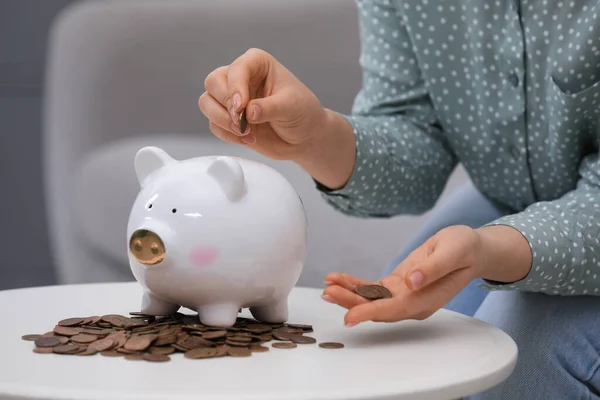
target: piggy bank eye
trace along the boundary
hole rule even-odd
[[[150,204],[148,205],[148,209],[152,209],[152,206],[154,205]]]
[[[177,211],[177,209],[173,208],[172,211],[172,213],[176,213]]]

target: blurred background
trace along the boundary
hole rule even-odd
[[[2,248],[2,257],[0,263],[0,289],[51,284],[56,281],[48,243],[48,232],[42,176],[42,150],[41,146],[43,78],[49,29],[53,20],[60,10],[77,0],[0,0],[0,197],[0,241]]]
[[[365,220],[347,217],[335,212],[322,201],[309,177],[291,163],[269,161],[244,149],[215,140],[196,105],[206,75],[218,66],[228,64],[250,47],[258,47],[270,52],[312,89],[326,107],[347,113],[361,84],[356,6],[352,0],[252,0],[90,0],[0,0],[0,245],[3,251],[0,266],[0,289],[54,284],[133,280],[127,264],[125,230],[129,211],[138,190],[132,158],[143,145],[157,145],[176,158],[218,154],[243,156],[274,166],[292,182],[305,202],[309,223],[309,257],[299,285],[320,287],[325,273],[340,270],[373,280],[428,215],[398,217],[388,220]],[[459,167],[449,182],[441,201],[467,177]]]

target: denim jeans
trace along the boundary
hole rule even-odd
[[[498,291],[490,292],[476,286],[479,281],[473,281],[444,307],[477,318],[501,329],[511,336],[519,348],[519,355],[514,372],[506,381],[491,389],[468,398],[472,400],[577,400],[600,399],[600,297],[590,296],[552,296],[539,293],[508,291]],[[442,228],[459,224],[477,228],[501,216],[499,211],[469,183],[463,186],[445,203],[434,210],[426,222],[385,269],[384,276],[389,274],[406,256]]]

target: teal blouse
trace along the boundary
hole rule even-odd
[[[512,226],[526,237],[532,249],[533,265],[527,278],[513,284],[484,284],[488,289],[521,290],[563,295],[596,294],[600,291],[600,163],[598,155],[598,140],[600,133],[600,4],[595,0],[450,0],[358,0],[361,42],[360,63],[363,69],[363,85],[355,100],[351,116],[345,116],[354,128],[357,147],[357,160],[350,181],[341,190],[329,191],[320,186],[324,198],[339,211],[359,217],[390,217],[400,214],[418,214],[432,208],[457,164],[461,163],[478,189],[507,215],[491,223]]]

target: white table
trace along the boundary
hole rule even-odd
[[[342,326],[344,310],[320,300],[320,289],[297,288],[290,297],[290,322],[312,324],[317,341],[340,341],[346,345],[343,349],[321,349],[316,344],[300,345],[294,349],[275,349],[246,358],[220,358],[201,360],[190,360],[177,353],[169,363],[154,363],[99,356],[85,357],[32,353],[33,343],[20,340],[23,334],[48,332],[60,320],[68,317],[100,315],[114,313],[125,315],[139,309],[141,289],[137,282],[129,283],[60,286],[0,291],[0,398],[71,399],[209,399],[213,400],[230,399],[290,400],[319,399],[327,400],[342,399],[452,399],[485,390],[501,382],[510,375],[516,362],[517,348],[512,339],[501,331],[477,320],[443,310],[424,321],[407,321],[391,324],[367,323],[351,328]]]

